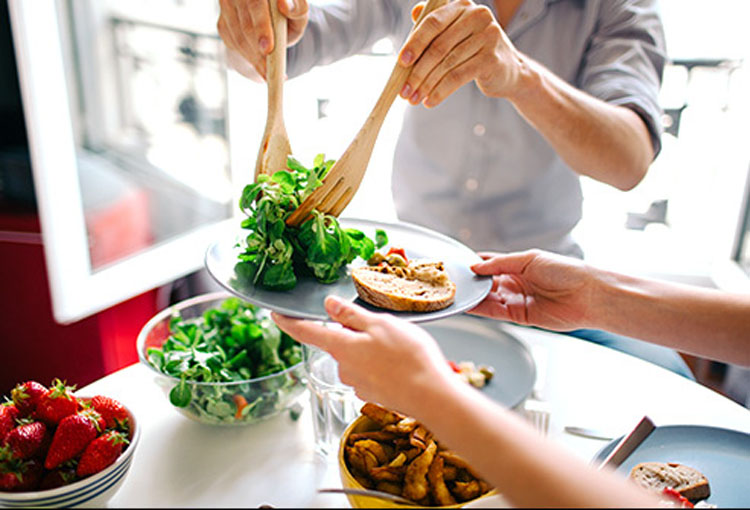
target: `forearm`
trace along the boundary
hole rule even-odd
[[[461,382],[426,391],[424,397],[415,402],[414,416],[428,427],[441,441],[467,460],[487,481],[496,487],[514,506],[525,507],[629,507],[654,507],[657,503],[654,499],[619,476],[608,472],[598,472],[565,450],[539,435],[516,415],[492,402],[473,388]]]
[[[631,189],[642,180],[654,156],[650,137],[647,127],[641,118],[629,108],[608,104],[573,87],[533,60],[521,55],[520,87],[509,99],[522,116],[550,143],[565,162],[576,172],[624,190]]]
[[[593,327],[649,341],[685,352],[726,362],[750,366],[750,295],[734,294],[699,287],[631,277],[599,270],[596,274],[594,297],[588,316]]]

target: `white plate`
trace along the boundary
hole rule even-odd
[[[403,247],[409,258],[428,258],[442,261],[451,279],[456,285],[456,296],[453,304],[441,310],[421,313],[409,312],[389,312],[412,322],[423,322],[448,317],[471,309],[484,299],[491,289],[491,277],[476,276],[469,267],[481,259],[475,252],[458,241],[437,232],[409,223],[386,223],[367,220],[342,218],[338,220],[342,227],[358,229],[374,240],[376,229],[381,228],[388,234],[389,246]],[[240,231],[232,238],[222,239],[210,245],[206,253],[205,263],[209,273],[222,286],[239,297],[255,304],[288,316],[317,320],[328,320],[324,305],[325,296],[335,295],[375,311],[387,311],[372,306],[359,299],[350,275],[351,268],[366,263],[358,259],[353,262],[339,280],[330,284],[322,284],[312,277],[305,276],[299,277],[297,284],[293,289],[285,291],[274,291],[255,286],[250,282],[240,280],[235,273],[235,266],[242,250],[237,243],[247,235]]]

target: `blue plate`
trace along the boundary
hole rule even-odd
[[[750,434],[721,428],[685,425],[657,427],[650,435],[617,470],[627,476],[634,466],[642,462],[674,462],[690,466],[702,472],[709,481],[711,495],[705,501],[720,508],[733,507],[750,507]],[[594,458],[594,462],[601,462],[622,438],[617,438],[602,448]]]
[[[487,396],[509,408],[517,407],[529,396],[535,383],[536,369],[534,361],[528,349],[520,340],[504,331],[498,321],[464,314],[432,322],[423,326],[437,341],[446,357],[453,362],[471,361],[478,365],[488,365],[494,368],[495,373],[490,382],[481,389]]]
[[[388,312],[413,322],[424,322],[445,318],[471,309],[484,299],[491,290],[492,280],[489,276],[478,276],[471,271],[470,266],[482,260],[474,251],[456,240],[432,230],[404,222],[387,223],[365,220],[341,218],[339,222],[343,228],[356,228],[373,239],[377,228],[385,230],[389,239],[389,246],[403,247],[410,258],[428,258],[444,262],[445,268],[457,288],[454,303],[443,309],[430,312]],[[261,288],[239,278],[234,271],[241,251],[238,244],[247,234],[238,232],[234,238],[221,239],[209,246],[206,253],[205,264],[210,275],[228,291],[245,300],[265,308],[293,317],[324,321],[329,320],[323,304],[326,296],[335,295],[343,299],[350,300],[374,311],[387,311],[370,305],[359,299],[350,275],[350,269],[366,263],[357,258],[337,282],[323,285],[310,276],[301,276],[293,289],[286,291],[275,291]]]

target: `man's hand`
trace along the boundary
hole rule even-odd
[[[471,0],[455,0],[429,14],[410,36],[400,51],[399,62],[405,66],[415,63],[411,74],[400,95],[414,104],[422,102],[428,107],[434,107],[463,85],[473,80],[484,94],[491,97],[507,97],[515,93],[520,85],[519,78],[522,61],[521,57],[488,7],[475,5]],[[420,4],[412,10],[412,18],[417,19],[424,5]]]
[[[217,24],[218,32],[227,49],[227,58],[230,66],[250,79],[266,78],[266,57],[273,49],[274,41],[268,0],[220,0],[220,14]],[[278,2],[278,8],[281,14],[287,18],[287,39],[289,47],[294,44],[302,37],[308,21],[308,0],[269,0]]]
[[[343,328],[327,326],[314,322],[289,318],[273,313],[272,317],[278,326],[298,341],[313,345],[330,353],[339,362],[339,375],[342,382],[355,388],[357,394],[362,400],[376,402],[409,415],[421,414],[419,407],[429,392],[441,392],[442,383],[453,384],[455,378],[437,343],[424,329],[389,314],[377,314],[330,295],[325,302],[326,309],[332,320],[341,324]]]
[[[509,320],[519,324],[536,326],[554,330],[567,331],[589,326],[596,315],[594,293],[596,281],[594,270],[579,260],[537,250],[509,254],[482,253],[483,262],[473,265],[472,270],[478,275],[493,275],[493,283],[490,294],[469,313],[485,316],[501,320]]]

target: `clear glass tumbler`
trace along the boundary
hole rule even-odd
[[[306,363],[308,388],[310,393],[316,451],[324,456],[335,455],[338,449],[340,439],[345,428],[358,416],[363,402],[357,398],[353,388],[342,383],[338,377],[338,365],[335,359],[325,352],[317,349],[308,349]]]

